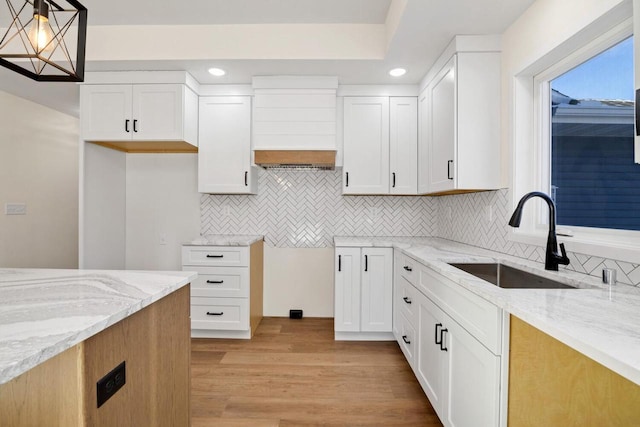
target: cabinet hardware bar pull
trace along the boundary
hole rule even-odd
[[[341,255],[338,255],[338,270],[340,273],[341,269]]]
[[[223,284],[224,282],[224,280],[217,281],[211,280],[207,280],[206,283],[213,284]]]
[[[412,268],[408,266],[405,266],[403,267],[406,271],[411,272],[412,270]]]
[[[453,180],[454,179],[451,171],[451,167],[453,164],[453,160],[449,160],[447,163],[447,177],[449,180]]]
[[[134,119],[133,122],[133,130],[136,134],[138,132],[137,128],[137,124],[138,120],[136,119]]]
[[[344,186],[348,187],[349,185],[349,174],[350,173],[346,172],[346,185]]]
[[[214,312],[206,312],[207,315],[216,316],[221,316],[225,313],[221,312],[218,313]]]
[[[411,304],[412,303],[411,299],[410,299],[407,297],[403,297],[404,302],[408,304]]]
[[[448,333],[448,329],[444,328],[445,329],[441,329],[440,336],[440,349],[443,351],[448,351],[448,350],[445,346],[444,339],[444,335],[447,331]]]
[[[441,345],[441,341],[438,341],[438,338],[439,332],[438,330],[441,326],[442,328],[442,324],[441,323],[437,323],[436,325],[435,323],[435,344],[437,345]]]
[[[130,132],[129,127],[130,120],[128,119],[126,119],[125,122],[125,130],[128,134]]]
[[[368,255],[365,255],[365,266],[364,271],[367,272],[368,270]]]
[[[395,188],[396,186],[396,173],[394,173],[396,172],[392,173],[392,187]]]
[[[213,255],[207,254],[206,257],[209,258],[222,258],[225,256],[223,255]]]
[[[403,335],[402,338],[403,340],[406,344],[410,344],[411,342],[412,341],[408,340],[406,335]]]
[[[248,171],[245,171],[244,178],[244,185],[247,186],[248,186]]]

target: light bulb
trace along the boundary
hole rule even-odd
[[[43,0],[36,0],[34,3],[33,21],[28,32],[28,37],[33,47],[37,53],[48,52],[52,51],[55,43],[51,42],[54,38],[53,31],[49,23],[48,14],[48,4]]]

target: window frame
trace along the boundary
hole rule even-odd
[[[551,192],[551,120],[550,107],[551,81],[561,75],[612,47],[633,35],[633,22],[631,18],[597,35],[579,34],[543,57],[514,77],[514,119],[512,161],[512,180],[511,205],[514,209],[521,196],[530,191],[542,191],[546,193]],[[566,243],[568,250],[572,252],[638,263],[640,248],[640,231],[568,226],[561,224],[558,227],[558,241]],[[548,209],[546,204],[532,200],[527,205],[520,228],[512,229],[508,238],[514,242],[544,246],[548,229]]]

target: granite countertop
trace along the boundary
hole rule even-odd
[[[185,243],[184,246],[249,246],[256,242],[260,241],[264,239],[264,235],[238,235],[216,234],[211,234],[207,235],[201,236],[188,243]]]
[[[602,284],[598,278],[571,271],[550,272],[545,270],[542,264],[438,238],[350,237],[334,237],[335,247],[362,246],[381,246],[398,248],[407,255],[429,267],[458,284],[614,371],[640,386],[640,288],[619,284],[611,286]],[[503,289],[449,265],[448,262],[499,262],[575,286],[581,289]]]
[[[158,272],[28,269],[0,269],[0,385],[5,383],[34,367],[81,342],[193,281],[198,275],[191,272]]]

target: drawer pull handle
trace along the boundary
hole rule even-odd
[[[224,280],[217,281],[213,280],[207,280],[206,283],[213,284],[220,284],[224,283]]]
[[[440,340],[440,349],[443,351],[448,351],[448,350],[445,346],[444,339],[444,335],[447,331],[448,333],[448,329],[444,328],[445,329],[441,329]]]
[[[339,272],[343,271],[341,269],[341,255],[338,255],[338,270]]]
[[[442,325],[441,323],[437,323],[436,325],[435,323],[435,344],[437,345],[441,345],[441,341],[438,340],[439,332],[439,328],[443,326]]]
[[[126,120],[125,121],[125,131],[128,133],[130,133],[129,126],[130,120],[128,119]]]
[[[412,268],[408,266],[405,266],[403,267],[406,271],[411,272],[412,270]]]
[[[368,270],[368,255],[366,255],[364,256],[365,260],[365,266],[364,271],[367,272]]]
[[[407,297],[403,297],[404,302],[408,304],[411,304],[412,303],[411,299]]]
[[[403,341],[407,344],[410,344],[411,342],[411,341],[407,339],[407,335],[403,335],[402,337]]]
[[[209,254],[205,256],[208,258],[222,258],[225,256],[223,255],[209,255]]]
[[[218,313],[214,312],[206,312],[207,315],[214,316],[221,316],[225,313],[221,312]]]

